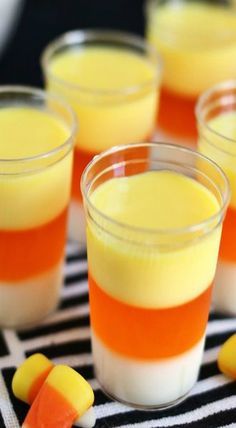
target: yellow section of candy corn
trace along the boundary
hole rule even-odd
[[[52,362],[46,357],[42,354],[38,354],[34,354],[25,360],[19,367],[16,371],[13,378],[12,383],[12,389],[15,396],[19,399],[27,403],[31,403],[32,401],[29,396],[35,395],[31,393],[35,390],[36,395],[39,390],[41,385],[40,384],[40,378],[43,384],[44,379],[42,379],[44,372],[46,377],[48,373],[53,367]]]
[[[71,368],[67,366],[63,365],[58,365],[52,370],[47,378],[46,383],[48,384],[58,391],[73,407],[77,411],[79,416],[82,416],[92,405],[94,401],[94,394],[92,389],[88,382],[77,372]]]
[[[227,376],[236,380],[236,334],[235,334],[229,338],[222,346],[218,355],[218,366],[221,371]]]

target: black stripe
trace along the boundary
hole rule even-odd
[[[66,256],[66,262],[69,263],[76,261],[86,260],[87,258],[87,253],[85,252],[80,252],[82,253],[77,253],[69,255]]]
[[[115,416],[115,423],[114,420],[114,415],[109,417],[104,418],[110,427],[114,427],[128,423],[133,423],[144,422],[147,420],[156,420],[161,419],[167,417],[172,417],[193,411],[202,406],[227,397],[236,393],[236,381],[231,383],[217,388],[188,398],[182,403],[177,406],[171,408],[167,410],[161,411],[154,411],[150,412],[133,410],[128,413],[120,413]],[[211,426],[205,425],[205,428],[211,428]],[[103,421],[103,418],[100,420]]]
[[[217,364],[215,360],[214,362],[208,363],[201,366],[199,376],[199,380],[203,380],[210,377],[214,376],[220,373]]]
[[[77,284],[77,283],[82,281],[87,280],[88,276],[88,275],[87,271],[83,271],[85,272],[81,272],[72,274],[68,274],[65,279],[65,284],[68,285]]]
[[[0,332],[0,357],[9,355],[9,350],[7,344],[1,331]]]
[[[26,358],[34,353],[41,353],[45,354],[48,358],[54,358],[66,356],[71,355],[77,355],[87,353],[91,353],[91,344],[89,339],[83,339],[81,340],[75,341],[71,341],[66,343],[60,344],[53,344],[53,343],[48,346],[42,347],[38,347],[37,349],[33,349],[32,351],[29,350],[25,352]]]
[[[62,300],[60,304],[59,309],[65,309],[88,303],[89,298],[88,297],[88,293],[86,292],[87,293],[77,296],[75,296]]]
[[[16,415],[20,425],[21,426],[24,420],[29,409],[28,405],[21,401],[16,398],[13,394],[11,386],[13,376],[15,372],[15,368],[11,367],[12,368],[3,369],[2,374],[3,374],[3,378],[5,382],[11,402]],[[14,428],[16,427],[11,427]]]
[[[91,324],[90,323],[89,315],[86,315],[82,317],[77,317],[70,320],[65,321],[61,322],[57,322],[56,324],[43,325],[30,330],[16,332],[20,340],[26,340],[35,338],[47,335],[54,333],[65,331],[74,328],[83,327],[87,327]]]
[[[235,318],[235,315],[229,315],[217,312],[212,312],[209,317],[209,321],[222,320],[232,319]]]
[[[90,380],[94,379],[94,374],[93,365],[84,365],[82,366],[75,366],[74,369],[80,373],[85,379]]]
[[[4,421],[0,410],[0,428],[6,428],[5,423],[4,425]]]
[[[110,403],[114,401],[109,398],[109,397],[105,395],[101,389],[99,389],[95,391],[94,390],[95,400],[94,404],[97,405],[102,405],[106,403],[110,402]]]
[[[106,421],[106,420],[101,421],[103,422],[97,421],[96,424],[95,428],[111,428],[111,424],[110,426]]]
[[[235,328],[234,330],[228,331],[224,333],[220,333],[208,336],[207,337],[206,339],[205,350],[218,346],[222,344],[231,336],[235,333]]]

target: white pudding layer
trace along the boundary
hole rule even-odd
[[[203,351],[204,343],[204,337],[192,348],[188,351],[176,357],[161,359],[157,361],[143,361],[124,357],[117,354],[106,347],[93,332],[92,337],[93,354],[96,373],[98,380],[107,393],[119,400],[133,405],[147,407],[164,407],[172,404],[186,395],[191,390],[197,379]]]
[[[213,293],[213,301],[214,309],[219,311],[228,313],[236,316],[236,263],[232,263],[219,260],[217,270],[216,272],[215,285]]]
[[[63,262],[61,262],[51,270],[39,276],[15,283],[6,282],[8,283],[0,282],[0,327],[22,327],[34,324],[43,318],[49,313],[56,308],[59,300],[62,281],[62,272]]]
[[[79,201],[72,200],[70,203],[69,209],[68,224],[68,235],[69,239],[73,240],[78,242],[84,246],[86,245],[86,224],[85,215],[83,207],[83,204],[78,202]]]

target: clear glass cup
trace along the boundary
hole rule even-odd
[[[67,209],[70,196],[73,146],[75,138],[76,122],[74,114],[69,106],[56,97],[38,89],[16,86],[2,86],[0,90],[0,198],[1,202],[0,213],[0,327],[23,327],[34,324],[56,308],[59,300],[60,289],[62,284],[62,272],[66,234]]]
[[[85,225],[81,194],[79,184],[83,170],[93,156],[112,146],[149,140],[154,131],[158,104],[161,69],[161,61],[155,49],[147,44],[142,38],[129,34],[112,31],[100,30],[83,30],[66,33],[48,45],[42,56],[42,65],[47,90],[58,93],[66,98],[74,109],[79,119],[79,127],[75,149],[72,188],[72,199],[70,207],[69,230],[69,237],[85,244]],[[91,74],[89,82],[84,83],[84,76],[75,75],[74,68],[80,70],[80,62],[74,64],[74,56],[87,55],[97,50],[104,55],[104,50],[113,56],[105,67],[103,63],[106,59],[93,58],[87,74]],[[112,81],[114,73],[113,65],[124,55],[123,61],[115,65],[122,68],[121,72],[124,82],[127,78],[130,84],[118,84]],[[148,76],[141,76],[137,83],[136,74],[144,67],[149,70]],[[97,83],[97,75],[101,80],[101,74],[105,76],[105,81]],[[66,58],[65,64],[59,62]],[[130,75],[131,67],[133,71],[133,76]]]
[[[106,393],[117,400],[139,408],[161,409],[174,405],[186,396],[196,382],[201,361],[211,296],[211,291],[216,267],[222,222],[229,197],[228,179],[215,163],[194,151],[178,146],[159,143],[147,143],[115,147],[95,157],[84,171],[81,184],[87,220],[87,240],[91,326],[93,355],[97,379]],[[219,204],[219,208],[217,212],[200,223],[178,229],[150,229],[149,224],[144,228],[134,227],[112,219],[94,205],[91,199],[95,190],[112,178],[132,176],[158,170],[176,172],[200,182],[209,193],[214,195]],[[114,193],[114,201],[117,207],[117,199]]]
[[[197,130],[194,113],[195,104],[199,95],[209,87],[221,81],[233,78],[236,74],[236,9],[234,0],[221,1],[217,0],[147,0],[146,7],[146,33],[148,41],[157,47],[163,58],[164,62],[163,85],[161,93],[160,111],[158,117],[158,123],[165,138],[171,137],[173,141],[191,144],[197,144]]]
[[[236,315],[236,80],[221,83],[216,85],[201,95],[196,106],[196,114],[198,125],[199,139],[198,143],[199,151],[215,161],[225,172],[229,180],[231,188],[231,199],[224,223],[220,248],[219,259],[215,281],[214,296],[214,305],[217,310]]]

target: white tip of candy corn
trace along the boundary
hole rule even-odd
[[[91,407],[75,422],[74,421],[74,426],[82,428],[90,428],[94,427],[95,423],[96,423],[96,419],[94,409],[91,405]]]

